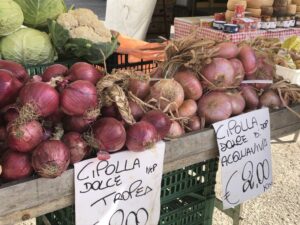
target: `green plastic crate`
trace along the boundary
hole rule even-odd
[[[163,175],[161,191],[161,216],[159,225],[211,225],[215,198],[215,190],[214,192],[218,160],[216,159],[210,160],[195,164]],[[66,208],[46,215],[47,218],[52,225],[75,225],[75,216],[74,205]],[[45,225],[40,216],[38,219],[38,225]]]

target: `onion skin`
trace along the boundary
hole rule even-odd
[[[8,104],[13,103],[16,99],[19,92],[23,84],[17,79],[15,77],[14,78],[12,73],[6,70],[0,69],[0,108],[3,107]]]
[[[216,57],[228,59],[235,58],[239,53],[239,49],[236,44],[235,44],[232,42],[223,42],[219,44],[215,47],[219,49],[217,53]]]
[[[22,65],[17,63],[13,61],[7,60],[0,60],[0,69],[4,69],[10,71],[14,76],[16,78],[22,83],[25,84],[30,78],[26,70]]]
[[[225,93],[229,96],[232,108],[232,115],[238,115],[242,113],[244,111],[246,104],[245,100],[241,93],[242,92],[234,91],[228,91]]]
[[[252,86],[247,85],[243,85],[240,87],[242,94],[243,98],[244,97],[246,104],[246,108],[250,110],[252,110],[256,109],[259,105],[259,99],[258,95],[256,91]]]
[[[71,81],[81,80],[85,80],[90,82],[95,85],[103,76],[104,78],[104,74],[93,66],[93,65],[83,62],[78,62],[71,66],[71,67],[68,73],[68,79]]]
[[[122,123],[114,118],[108,117],[107,118],[103,118],[99,120],[94,124],[93,129],[94,138],[97,144],[98,144],[99,150],[101,150],[109,152],[115,152],[121,150],[124,145],[126,141],[126,132],[124,127]]]
[[[230,61],[226,59],[222,58],[213,58],[211,63],[206,65],[202,68],[201,73],[208,81],[203,82],[208,86],[208,87],[213,86],[220,88],[226,88],[234,86],[235,82],[235,72],[233,67]]]
[[[39,116],[46,117],[52,114],[57,111],[59,104],[59,95],[57,91],[52,87],[49,84],[41,82],[30,82],[32,83],[28,83],[21,89],[19,97],[20,101],[22,105],[30,104],[34,104],[34,105],[37,110],[37,112],[36,112]]]
[[[175,111],[180,107],[184,100],[184,91],[182,87],[177,81],[170,79],[163,79],[153,85],[150,90],[150,94],[149,98],[157,100],[157,104],[160,108],[163,111],[167,109],[168,106],[171,111]],[[169,99],[167,101],[161,98]]]
[[[281,107],[282,107],[282,102],[278,94],[276,93],[272,90],[267,90],[261,95],[259,99],[260,103],[260,107],[268,107],[272,109],[277,109]]]
[[[235,79],[234,86],[239,86],[244,79],[245,75],[245,71],[242,63],[239,59],[233,58],[234,59],[230,59],[230,61],[234,69]]]
[[[178,113],[179,117],[190,117],[196,114],[197,110],[197,104],[194,100],[190,99],[187,100],[186,99],[180,107],[179,106]]]
[[[68,131],[72,131],[81,133],[86,131],[96,119],[97,118],[86,118],[83,116],[67,116],[66,118],[65,116],[63,123],[64,121],[64,130]]]
[[[156,67],[158,68],[154,68],[150,73],[150,77],[153,78],[163,78],[163,68],[161,67]]]
[[[194,131],[201,130],[203,127],[204,129],[205,123],[205,121],[200,119],[198,116],[192,116],[189,120],[188,125],[187,123],[187,127],[192,131]]]
[[[131,91],[134,95],[142,100],[143,100],[149,95],[150,89],[150,83],[148,81],[144,81],[135,79],[130,79],[128,86],[128,91]]]
[[[68,69],[67,67],[61,64],[54,64],[48,67],[47,68],[42,75],[42,81],[47,82],[49,82],[52,78],[60,76],[63,77],[67,73]]]
[[[62,111],[68,115],[73,116],[81,116],[85,114],[88,110],[95,109],[97,106],[97,92],[96,88],[91,82],[82,80],[79,80],[72,83],[66,88],[65,88],[61,94],[60,98],[61,102],[61,107]]]
[[[186,99],[190,99],[197,100],[202,96],[203,92],[202,86],[196,75],[193,71],[187,69],[182,71],[177,72],[174,76],[174,79],[182,86],[184,91],[184,95]]]
[[[90,149],[89,148],[87,144],[84,140],[79,133],[75,132],[69,132],[63,136],[62,141],[69,149],[70,151],[70,163],[73,164],[74,164],[82,160],[88,153]]]
[[[11,150],[7,150],[4,154],[1,159],[2,171],[1,177],[5,180],[9,181],[13,181],[23,179],[28,177],[32,174],[33,170],[30,161],[30,157],[28,154],[17,152]]]
[[[168,138],[178,138],[185,134],[185,132],[183,128],[181,126],[177,121],[172,121],[172,123],[169,131],[167,135]]]
[[[143,117],[144,113],[144,112],[140,106],[135,102],[131,101],[129,101],[129,105],[131,112],[132,115],[135,120],[138,121]]]
[[[153,125],[155,128],[158,134],[159,138],[158,140],[160,140],[164,138],[170,130],[171,124],[172,123],[168,116],[162,112],[158,110],[151,110],[144,115],[141,121],[145,121]]]
[[[158,134],[154,126],[151,124],[145,121],[141,121],[137,123],[136,123],[129,127],[127,133],[126,145],[129,151],[142,151],[146,149],[150,148],[157,142]]]
[[[229,98],[226,94],[225,92],[215,91],[213,91],[205,95],[199,100],[198,105],[198,116],[200,117],[204,117],[205,119],[206,124],[212,124],[212,123],[227,119],[231,116],[232,112],[232,108],[230,99]]]
[[[60,176],[67,168],[69,164],[70,160],[70,151],[66,145],[62,142],[57,140],[50,140],[42,142],[33,152],[32,157],[32,165],[36,173],[42,177],[49,178],[54,178]]]
[[[29,122],[18,127],[17,127],[12,124],[8,124],[8,135],[7,139],[8,147],[13,150],[21,152],[29,152],[33,150],[38,144],[40,144],[43,138],[43,129],[41,125],[38,121],[33,120]]]
[[[255,73],[257,69],[257,63],[256,56],[254,51],[250,46],[246,45],[242,45],[240,48],[239,56],[238,57],[241,61],[245,70],[246,75],[249,75]]]

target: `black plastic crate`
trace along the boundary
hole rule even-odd
[[[161,191],[161,215],[159,225],[211,225],[214,205],[215,193],[215,181],[218,163],[218,159],[212,159],[183,168],[163,175]],[[75,225],[75,216],[74,205],[66,208],[46,215],[46,217],[52,225]],[[46,225],[40,216],[38,219],[38,225]]]
[[[133,69],[139,71],[147,72],[151,72],[152,70],[153,69],[157,67],[157,63],[153,61],[147,61],[142,59],[137,61],[138,62],[129,62],[129,56],[124,54],[121,54],[115,53],[109,57],[106,61],[106,68],[108,73],[111,73],[113,69]],[[48,66],[53,65],[51,64],[46,64],[48,65],[29,66],[25,67],[30,75],[41,75],[45,70]],[[75,63],[83,60],[77,59],[79,60],[77,60],[73,59],[75,60],[67,60],[63,61],[55,62],[56,63],[62,64],[68,67],[70,67]],[[104,65],[102,64],[98,64],[100,65],[94,65],[99,68],[104,69]]]

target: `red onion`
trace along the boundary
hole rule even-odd
[[[33,104],[37,111],[36,113],[40,116],[46,117],[50,115],[55,112],[58,108],[59,104],[59,95],[57,91],[52,87],[49,84],[41,82],[32,82],[34,83],[29,83],[27,84],[21,89],[19,97],[20,101],[23,106],[27,104]]]
[[[208,80],[203,82],[208,86],[213,86],[221,88],[225,88],[233,86],[235,83],[235,72],[233,67],[230,61],[226,59],[222,58],[214,58],[211,63],[204,66],[201,71],[202,75]]]
[[[229,96],[232,108],[232,115],[238,115],[242,113],[244,111],[246,104],[245,100],[241,93],[242,92],[234,91],[228,91],[225,93]]]
[[[215,57],[223,58],[228,59],[235,58],[239,53],[239,49],[235,43],[231,42],[224,42],[217,45],[216,44],[216,48],[218,48],[218,52],[216,53],[217,55]]]
[[[146,149],[151,148],[157,141],[158,134],[157,131],[154,126],[150,123],[145,121],[141,121],[130,126],[127,132],[126,147],[127,145],[128,150],[133,151],[142,151]]]
[[[32,150],[42,141],[43,137],[43,129],[41,125],[38,121],[32,120],[34,121],[28,122],[18,127],[11,124],[8,125],[8,137],[7,139],[8,147],[12,149],[21,152],[28,152]]]
[[[226,94],[225,92],[213,91],[212,91],[201,98],[198,103],[198,114],[200,117],[204,117],[205,119],[206,124],[210,124],[216,122],[227,119],[231,116],[232,112],[232,108],[230,99],[229,98]]]
[[[179,117],[189,117],[195,115],[197,110],[197,104],[194,100],[188,99],[189,100],[185,100],[178,110],[178,113]]]
[[[190,99],[197,100],[201,97],[203,92],[201,84],[196,75],[193,71],[189,70],[185,69],[187,70],[180,71],[175,74],[174,79],[183,87],[184,93],[185,98]]]
[[[170,79],[163,79],[165,80],[161,80],[153,85],[150,90],[150,99],[155,99],[160,109],[164,111],[164,110],[169,109],[173,111],[175,111],[180,107],[184,100],[184,91],[182,87],[177,81]]]
[[[247,80],[273,80],[273,77],[275,73],[275,67],[269,63],[266,62],[266,58],[265,58],[262,56],[258,57],[257,57],[258,67],[255,73],[252,74],[247,76]],[[258,89],[264,89],[264,90],[268,89],[271,85],[270,83],[256,83],[252,85]]]
[[[147,95],[148,97],[148,95],[150,91],[150,83],[148,81],[144,81],[136,79],[130,79],[128,86],[128,91],[131,91],[134,95],[143,100],[144,100]]]
[[[159,139],[163,139],[166,136],[170,129],[171,123],[172,123],[168,116],[164,113],[160,111],[156,110],[152,110],[148,112],[143,116],[141,121],[145,121],[153,125],[155,128],[159,136]]]
[[[59,107],[56,111],[46,118],[47,121],[50,121],[55,124],[59,123],[59,122],[63,121],[64,114]]]
[[[246,75],[252,74],[256,72],[257,68],[256,56],[254,51],[250,46],[246,45],[242,45],[240,48],[239,56],[238,57],[241,61],[245,70]]]
[[[177,138],[182,136],[182,134],[183,136],[185,132],[181,125],[176,121],[172,121],[172,123],[169,131],[167,135],[168,138]]]
[[[68,73],[68,77],[71,81],[84,80],[91,82],[92,84],[96,84],[104,75],[104,73],[103,73],[97,69],[92,65],[84,62],[77,62],[71,67]]]
[[[34,77],[33,75],[29,82],[42,82],[42,77],[38,75],[34,75]]]
[[[0,126],[0,142],[2,142],[6,140],[7,134],[6,128],[4,126]]]
[[[102,150],[110,152],[114,152],[120,150],[124,146],[126,139],[126,132],[124,127],[122,123],[119,121],[113,118],[107,117],[108,118],[103,118],[97,121],[93,127],[93,130],[94,138],[97,143],[99,147],[99,150]]]
[[[2,110],[4,114],[4,120],[8,123],[15,120],[15,119],[19,117],[19,111],[18,107],[14,104],[12,104],[7,106]]]
[[[158,68],[154,68],[150,73],[150,77],[153,78],[163,78],[163,68],[161,67],[156,67]]]
[[[62,140],[67,147],[69,148],[70,152],[70,163],[72,164],[76,163],[80,161],[86,156],[89,151],[89,148],[87,144],[80,134],[76,132],[69,132],[63,136]]]
[[[66,88],[65,88],[61,94],[61,108],[63,112],[69,115],[74,116],[81,116],[87,113],[89,111],[87,110],[92,110],[96,108],[97,104],[97,93],[96,88],[91,82],[82,80],[79,80],[72,83]]]
[[[105,151],[98,151],[97,154],[97,158],[100,160],[105,161],[109,159],[110,159],[110,153],[109,153]]]
[[[0,60],[0,69],[4,69],[10,71],[13,75],[16,78],[22,83],[24,84],[25,83],[29,80],[29,76],[27,72],[23,66],[13,61],[7,60]]]
[[[13,77],[12,73],[6,70],[0,69],[0,108],[15,101],[19,91],[22,86],[22,84],[19,80],[14,77]]]
[[[113,105],[107,106],[103,106],[101,109],[101,116],[104,117],[111,117],[115,118],[119,120],[121,119],[121,116],[115,103],[111,104]]]
[[[30,157],[28,154],[17,152],[11,150],[7,150],[9,151],[6,151],[1,159],[2,171],[1,177],[6,180],[11,181],[23,179],[30,176],[33,172],[30,161]]]
[[[67,67],[61,64],[54,64],[48,67],[47,68],[42,75],[42,79],[44,82],[48,82],[54,77],[62,76],[62,77],[67,73],[68,69]]]
[[[81,133],[85,131],[90,127],[91,127],[91,123],[95,121],[97,119],[95,118],[87,118],[83,116],[78,116],[80,117],[75,116],[69,117],[71,116],[66,116],[64,120],[64,130],[68,131],[72,131]]]
[[[32,165],[36,173],[42,177],[49,178],[54,178],[60,176],[67,168],[69,164],[70,160],[70,151],[66,145],[62,142],[57,140],[50,140],[42,142],[39,146],[38,144],[37,148],[33,151],[32,158]]]
[[[258,95],[256,91],[252,86],[246,85],[242,85],[240,88],[242,92],[242,96],[244,97],[246,104],[246,108],[252,110],[257,108],[259,104],[259,99]]]
[[[277,109],[281,107],[282,106],[282,102],[278,94],[276,93],[272,90],[267,90],[261,95],[259,99],[261,108],[262,107],[268,107],[273,109]]]
[[[242,63],[239,59],[233,58],[234,59],[230,59],[230,61],[234,69],[235,80],[234,84],[235,86],[239,86],[244,79],[245,75],[245,73],[244,68]]]
[[[144,112],[140,106],[135,102],[131,101],[129,101],[129,105],[131,112],[132,115],[135,120],[138,121],[141,119],[144,114]]]
[[[204,128],[205,124],[205,122],[203,118],[202,120],[197,116],[192,116],[189,120],[187,127],[190,129],[192,130],[190,131],[196,131],[201,129]]]

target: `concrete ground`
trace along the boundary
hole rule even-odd
[[[273,180],[273,186],[271,190],[263,194],[258,198],[245,203],[243,207],[242,220],[241,225],[300,225],[300,140],[298,137],[298,141],[293,143],[288,142],[294,139],[294,135],[290,135],[281,139],[282,141],[286,141],[288,143],[272,143],[272,150]],[[217,209],[215,207],[213,225],[232,225],[232,220],[227,216]],[[220,195],[220,184],[218,184],[216,188],[218,197]],[[218,174],[218,181],[220,181],[220,174]]]

